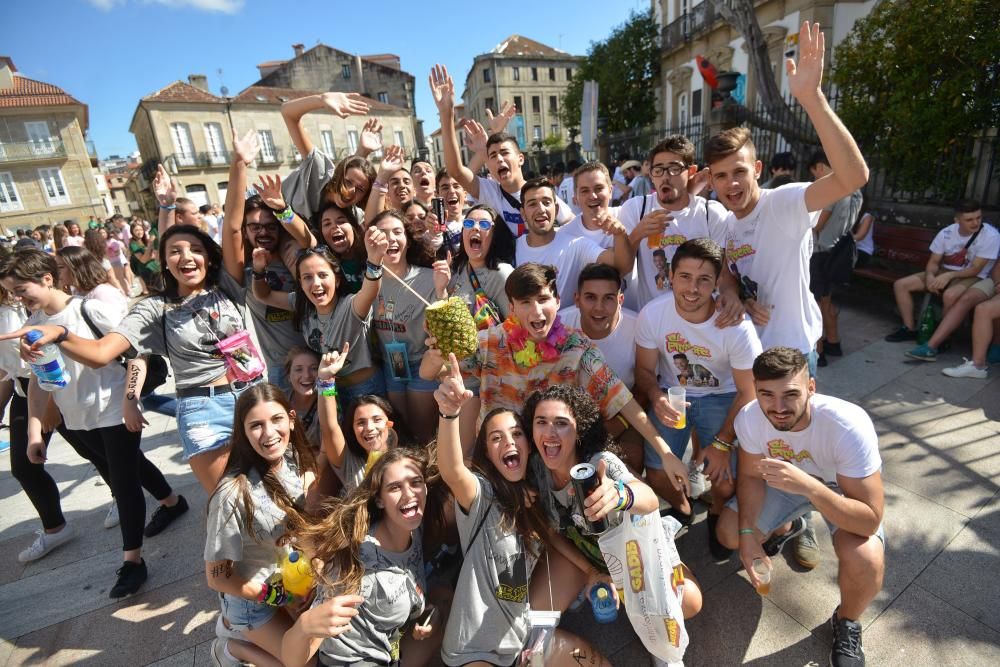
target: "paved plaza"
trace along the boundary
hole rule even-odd
[[[945,378],[939,370],[969,356],[967,332],[958,334],[955,346],[935,364],[904,360],[905,344],[885,343],[881,337],[896,326],[887,289],[863,284],[841,309],[844,356],[819,372],[818,391],[858,402],[870,412],[879,434],[886,494],[887,569],[884,588],[862,618],[868,665],[1000,665],[1000,368],[986,381]],[[146,541],[144,554],[151,576],[140,594],[118,603],[107,599],[120,559],[120,532],[102,525],[111,496],[93,469],[57,437],[50,449],[47,467],[60,485],[65,512],[78,537],[41,560],[25,565],[17,562],[17,553],[30,544],[39,519],[10,472],[6,454],[0,467],[0,666],[60,665],[188,667],[208,665],[218,604],[205,583],[202,556],[206,497],[183,462],[173,419],[151,414],[142,449],[193,508],[165,533]],[[827,665],[831,635],[828,622],[837,601],[836,565],[825,524],[816,521],[824,558],[820,567],[806,574],[789,558],[778,558],[770,597],[761,598],[747,582],[735,556],[726,564],[712,563],[707,548],[703,506],[696,525],[677,544],[705,591],[705,610],[688,624],[691,639],[686,665]],[[649,658],[622,613],[617,625],[596,626],[588,607],[565,616],[565,627],[595,639],[615,666],[649,665]]]

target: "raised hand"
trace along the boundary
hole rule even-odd
[[[598,226],[605,234],[610,236],[628,234],[627,230],[621,222],[607,211],[605,211],[599,215],[597,222]]]
[[[380,121],[376,118],[369,118],[365,123],[363,127],[359,142],[359,152],[363,152],[365,155],[377,152],[383,148],[383,140],[381,134],[383,127]]]
[[[271,254],[267,249],[261,248],[254,248],[252,252],[252,261],[253,271],[257,273],[263,273],[271,261]]]
[[[463,405],[473,396],[472,392],[466,389],[463,380],[457,359],[453,353],[449,353],[449,360],[446,371],[441,374],[439,387],[434,391],[434,397],[438,404],[440,413],[447,415],[454,415],[459,413]]]
[[[345,118],[351,115],[366,115],[371,107],[359,93],[325,92],[322,96],[322,100],[324,105],[335,114],[341,118]]]
[[[387,183],[390,177],[403,166],[403,150],[400,146],[393,144],[386,148],[381,162],[379,167],[377,180],[382,183]]]
[[[266,175],[260,175],[260,180],[255,186],[258,193],[266,205],[273,210],[278,211],[283,211],[287,207],[281,189],[281,177],[276,174],[272,176]]]
[[[255,160],[260,148],[259,138],[256,131],[251,129],[241,138],[237,134],[235,127],[232,132],[232,138],[234,150],[238,159],[249,165]]]
[[[494,134],[504,132],[511,119],[516,115],[517,111],[516,106],[512,103],[508,101],[504,101],[501,106],[499,114],[495,117],[489,108],[486,109],[486,114],[488,118],[488,123],[490,134]]]
[[[473,119],[461,119],[460,124],[465,133],[465,142],[470,151],[474,153],[485,153],[489,135],[480,123]]]
[[[299,620],[303,632],[310,637],[321,638],[336,637],[350,629],[352,618],[358,614],[357,607],[364,603],[364,598],[358,595],[345,595],[327,599],[303,613]]]
[[[333,350],[324,354],[321,358],[317,374],[318,378],[323,381],[329,381],[335,378],[345,364],[350,347],[349,342],[345,341],[341,351]]]
[[[812,24],[805,20],[800,30],[798,43],[799,47],[798,64],[788,57],[786,61],[786,70],[789,89],[798,101],[802,101],[804,97],[820,95],[825,53],[825,38],[818,23]]]
[[[441,259],[433,262],[432,267],[432,279],[435,289],[436,294],[441,298],[447,298],[447,289],[451,279],[451,272],[448,260]]]
[[[153,181],[153,192],[159,204],[163,206],[169,206],[173,205],[176,198],[176,185],[167,172],[162,163],[157,166],[157,172]]]
[[[388,239],[386,235],[376,227],[372,226],[365,233],[364,241],[367,253],[368,261],[374,264],[382,264],[386,250],[388,247]]]
[[[687,191],[690,196],[695,196],[699,195],[706,189],[710,182],[711,176],[708,166],[698,172],[695,166],[692,170],[694,173],[690,175],[687,186]]]
[[[440,113],[451,112],[454,107],[454,83],[445,66],[437,63],[432,69],[429,79],[430,88],[436,105]]]

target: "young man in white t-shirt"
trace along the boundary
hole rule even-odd
[[[519,196],[525,181],[522,171],[524,156],[514,136],[504,133],[491,134],[486,141],[486,165],[491,178],[481,178],[462,163],[454,114],[454,82],[443,65],[435,65],[430,76],[430,87],[439,113],[446,167],[449,173],[457,180],[476,203],[485,203],[500,212],[504,220],[516,238],[526,233],[526,227],[519,208]],[[557,198],[557,221],[561,224],[567,223],[574,215],[566,203]]]
[[[572,201],[581,211],[568,223],[559,228],[559,233],[571,237],[582,237],[587,238],[603,248],[611,248],[613,238],[604,232],[600,222],[609,215],[618,219],[619,207],[611,207],[611,177],[605,165],[598,161],[592,161],[579,166],[572,174],[573,187],[571,191]]]
[[[884,496],[877,434],[870,418],[860,406],[836,398],[815,393],[815,380],[808,375],[806,358],[799,350],[780,346],[763,352],[752,365],[757,400],[746,405],[736,417],[735,428],[739,443],[738,496],[729,502],[718,522],[718,541],[731,548],[737,548],[752,585],[761,584],[753,566],[759,559],[770,569],[771,561],[791,537],[805,529],[804,514],[813,510],[820,512],[829,527],[839,566],[840,603],[831,617],[834,638],[830,664],[836,667],[864,665],[859,618],[882,587],[885,553],[883,528]]]
[[[975,306],[994,295],[994,287],[989,277],[1000,250],[1000,233],[992,225],[983,223],[981,205],[973,200],[962,200],[957,204],[953,223],[937,233],[930,246],[931,254],[924,271],[898,279],[892,287],[903,324],[899,329],[884,338],[891,342],[916,339],[916,333],[913,303],[913,293],[929,292],[941,297],[943,304],[943,318],[930,340],[905,353],[907,357],[934,362],[939,347],[962,322]]]
[[[516,265],[531,263],[554,266],[557,271],[557,289],[560,294],[571,294],[577,283],[577,277],[582,266],[595,262],[615,266],[623,275],[630,272],[635,261],[626,230],[619,221],[608,213],[598,221],[605,233],[613,237],[613,248],[605,249],[586,238],[565,236],[555,228],[557,209],[554,189],[544,176],[526,182],[521,190],[522,214],[528,233],[517,239],[515,254]]]
[[[735,492],[731,453],[735,439],[733,420],[740,409],[754,398],[751,365],[762,349],[754,328],[748,318],[735,327],[717,328],[712,321],[715,311],[715,291],[724,268],[724,252],[713,240],[701,238],[685,242],[676,251],[669,276],[674,286],[673,292],[651,302],[640,313],[636,327],[635,344],[637,392],[648,397],[657,430],[678,459],[683,459],[692,431],[697,433],[707,474],[712,481],[713,504],[708,517],[710,551],[716,559],[725,560],[732,552],[721,546],[714,537],[714,528],[725,503]],[[682,523],[690,523],[691,506],[686,498],[677,499],[662,472],[661,457],[647,444],[645,456],[646,480],[655,490],[675,497],[668,498]],[[684,419],[669,403],[666,388],[685,386],[688,407]]]
[[[787,85],[812,122],[832,171],[810,183],[791,183],[772,190],[762,190],[757,183],[762,169],[748,128],[733,128],[711,138],[704,149],[714,191],[729,212],[726,245],[727,262],[739,285],[741,298],[756,326],[763,347],[786,346],[802,351],[809,361],[810,374],[815,375],[818,357],[815,347],[822,334],[821,310],[809,290],[809,264],[812,246],[812,231],[823,209],[865,185],[869,171],[856,142],[829,105],[821,89],[824,55],[824,39],[818,24],[804,23],[799,34],[799,63],[786,59]],[[818,564],[819,552],[811,526],[795,546],[796,561],[810,570]]]

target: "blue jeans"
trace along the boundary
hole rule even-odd
[[[425,380],[419,376],[420,361],[415,362],[410,362],[409,366],[411,377],[410,381],[402,381],[394,378],[390,366],[388,362],[384,362],[382,369],[382,374],[385,382],[386,392],[393,392],[404,393],[408,391],[412,391],[426,393],[431,393],[435,391],[440,383],[436,380]]]
[[[698,397],[688,396],[687,401],[691,404],[686,411],[686,424],[684,429],[676,429],[665,425],[653,414],[651,420],[660,435],[668,445],[671,451],[678,459],[682,459],[694,428],[702,447],[707,447],[718,433],[724,423],[729,410],[736,396],[736,392],[718,393]],[[662,460],[653,446],[647,441],[644,445],[644,462],[646,467],[662,470]]]
[[[338,397],[344,409],[349,405],[351,401],[365,395],[376,395],[381,397],[385,397],[386,391],[385,383],[381,372],[375,372],[367,379],[351,386],[342,386],[338,385]]]

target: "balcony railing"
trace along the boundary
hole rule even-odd
[[[266,149],[262,149],[256,158],[257,164],[268,165],[272,165],[281,164],[282,160],[282,154],[281,149],[277,147]]]
[[[674,21],[663,27],[661,35],[661,49],[665,52],[669,52],[708,31],[720,17],[712,3],[707,0],[694,7]]]
[[[225,152],[176,153],[167,157],[166,161],[168,165],[172,163],[177,170],[194,169],[201,169],[228,165],[230,160],[230,153]]]
[[[0,143],[0,162],[11,162],[41,160],[66,157],[67,153],[65,145],[61,139],[53,138],[47,141],[10,143]]]

